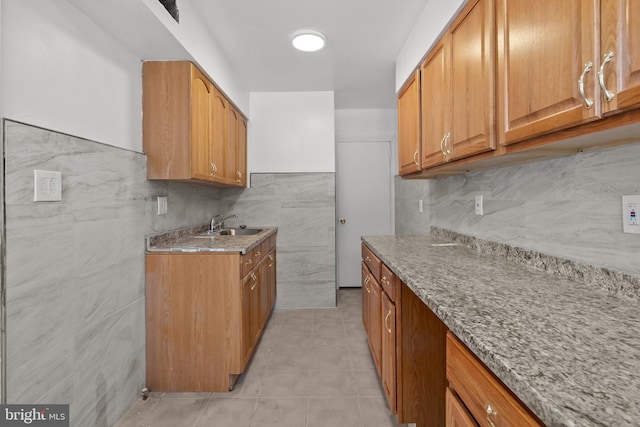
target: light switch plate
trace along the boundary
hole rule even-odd
[[[51,201],[62,201],[62,191],[61,172],[57,171],[52,171],[34,170],[34,202]]]
[[[476,195],[475,198],[475,214],[478,215],[483,215],[483,196],[481,195]]]
[[[158,197],[157,200],[157,215],[163,215],[167,214],[168,210],[168,198],[166,197]]]
[[[630,195],[628,196],[622,196],[622,211],[623,233],[640,234],[640,220],[639,218],[640,214],[638,211],[640,208],[640,195]]]

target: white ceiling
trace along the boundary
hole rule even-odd
[[[251,92],[272,91],[335,91],[335,108],[395,108],[395,59],[428,0],[196,0],[192,0],[213,35],[223,48],[230,62],[248,85]],[[291,34],[300,29],[314,29],[323,32],[327,38],[327,45],[323,50],[313,53],[295,51],[290,42]]]

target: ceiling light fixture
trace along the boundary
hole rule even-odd
[[[312,52],[317,51],[321,49],[325,46],[326,40],[325,35],[320,32],[313,30],[302,30],[293,34],[292,39],[292,44],[296,49],[307,52]]]

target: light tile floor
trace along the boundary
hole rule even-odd
[[[398,427],[396,419],[389,410],[371,357],[362,325],[360,289],[341,289],[338,293],[338,307],[334,309],[277,310],[272,314],[246,373],[241,377],[233,391],[228,393],[152,393],[146,401],[139,400],[118,423],[116,427],[378,427]]]

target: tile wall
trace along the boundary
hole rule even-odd
[[[276,308],[336,307],[335,220],[335,173],[261,173],[251,175],[251,188],[240,190],[231,190],[221,193],[220,200],[229,213],[238,213],[241,218],[232,220],[227,224],[267,225],[279,226],[277,241],[277,272],[278,294]]]
[[[259,174],[252,176],[252,189],[227,190],[177,183],[147,181],[145,177],[145,155],[138,153],[11,121],[5,120],[4,125],[6,239],[6,316],[7,403],[71,403],[72,426],[110,426],[133,404],[145,382],[144,283],[145,235],[205,223],[215,214],[239,213],[240,218],[227,224],[278,225],[278,307],[335,307],[335,173]],[[33,169],[62,171],[63,201],[33,203]],[[156,216],[157,196],[168,196],[169,215]]]
[[[396,179],[396,230],[398,234],[429,233],[427,225],[434,226],[485,239],[533,250],[587,264],[604,267],[634,275],[640,275],[640,235],[622,234],[622,195],[640,194],[640,144],[632,144],[546,161],[535,162],[523,165],[477,172],[436,180],[414,181]],[[424,205],[428,221],[411,211],[418,200],[428,194],[429,203]],[[476,216],[474,212],[474,197],[477,193],[484,195],[484,216]]]

